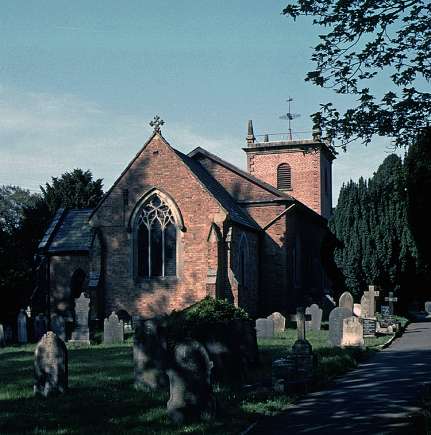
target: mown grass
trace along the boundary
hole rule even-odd
[[[271,391],[271,361],[287,355],[296,338],[296,330],[290,329],[271,340],[258,340],[262,365],[248,374],[249,384],[260,382],[261,387],[234,391],[215,386],[219,407],[219,413],[215,421],[178,427],[171,423],[165,415],[168,392],[149,393],[135,390],[133,386],[133,372],[132,349],[130,342],[121,345],[109,346],[98,345],[86,348],[69,348],[69,392],[61,397],[44,399],[33,398],[33,359],[34,345],[8,347],[0,350],[0,434],[132,434],[136,433],[155,434],[221,434],[238,433],[263,415],[277,414],[288,407],[295,398]],[[333,378],[353,368],[370,350],[362,351],[327,347],[328,331],[308,332],[306,337],[312,345],[318,362],[315,374],[320,386]],[[366,340],[370,349],[381,344],[381,339]]]

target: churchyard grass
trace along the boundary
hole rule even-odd
[[[69,346],[69,382],[70,390],[66,395],[55,398],[37,399],[33,398],[33,354],[35,345],[15,346],[0,349],[0,434],[92,434],[96,433],[197,434],[215,434],[238,433],[261,416],[275,414],[287,408],[295,398],[278,393],[273,393],[269,387],[271,378],[271,361],[284,356],[296,339],[296,329],[289,329],[274,338],[259,340],[261,366],[249,374],[249,383],[263,383],[261,387],[236,391],[215,387],[221,415],[213,422],[196,424],[177,427],[166,418],[166,403],[169,397],[168,391],[153,393],[138,391],[133,388],[133,370],[131,340],[121,345],[83,347]],[[318,387],[355,366],[370,350],[362,351],[327,347],[328,331],[323,330],[319,332],[307,332],[307,338],[311,343],[319,363],[316,374],[320,382]],[[367,339],[366,344],[372,349],[381,344],[382,338]]]

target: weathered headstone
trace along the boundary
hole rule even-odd
[[[398,298],[394,296],[393,292],[389,292],[388,297],[385,297],[385,301],[388,302],[389,307],[390,311],[390,315],[394,315],[394,302],[397,302],[398,300]]]
[[[89,309],[90,299],[85,297],[84,293],[81,293],[80,297],[75,300],[75,328],[72,334],[71,341],[77,343],[90,344],[89,328],[88,324],[89,316]]]
[[[377,323],[376,319],[374,318],[363,318],[363,331],[364,337],[371,337],[376,335]]]
[[[112,312],[108,318],[104,320],[104,332],[103,343],[107,344],[120,343],[124,342],[124,328],[123,321],[119,319],[115,312]]]
[[[352,316],[352,313],[350,309],[343,307],[337,307],[332,310],[329,316],[329,341],[332,346],[341,346],[343,335],[343,321],[344,319]]]
[[[6,345],[6,341],[5,339],[3,326],[4,325],[0,324],[0,347],[4,347]]]
[[[319,331],[320,332],[322,319],[323,311],[317,304],[312,304],[312,305],[306,308],[305,313],[306,315],[310,315],[311,316],[311,320],[306,321],[306,330]]]
[[[135,330],[133,351],[134,365],[134,383],[136,388],[148,390],[154,390],[166,388],[169,383],[166,370],[168,365],[167,340],[166,338],[165,327],[162,320],[156,318],[141,322],[135,321]]]
[[[380,292],[376,290],[376,286],[369,286],[369,290],[364,292],[364,295],[366,298],[368,305],[367,309],[366,314],[362,313],[364,317],[375,318],[376,305],[376,301],[375,300],[380,294]],[[362,298],[361,300],[361,306],[362,304]]]
[[[364,318],[368,317],[369,315],[369,301],[367,295],[366,296],[365,292],[361,298],[361,304],[360,302],[361,308],[361,317]]]
[[[286,318],[280,313],[279,312],[275,312],[266,318],[272,320],[274,323],[274,333],[280,333],[284,331],[285,329]]]
[[[357,317],[354,316],[343,319],[343,332],[341,346],[344,347],[350,346],[351,347],[364,347],[364,343],[363,326],[361,320]]]
[[[274,336],[274,320],[265,318],[261,318],[256,320],[256,334],[257,338],[273,338]]]
[[[215,399],[212,388],[211,381],[211,371],[213,364],[210,360],[207,352],[203,346],[197,341],[190,340],[176,345],[173,351],[173,363],[168,371],[170,386],[170,397],[167,403],[167,412],[172,421],[178,424],[201,420],[209,420],[215,416]]]
[[[66,330],[65,321],[64,317],[58,314],[55,314],[51,316],[51,326],[52,330],[61,340],[66,341]]]
[[[353,309],[353,314],[358,317],[362,317],[362,308],[361,304],[354,304]]]
[[[425,301],[425,311],[430,314],[431,314],[431,301],[427,301],[426,303]]]
[[[22,344],[23,344],[28,342],[27,325],[27,316],[25,312],[25,310],[21,309],[18,315],[17,320],[17,332],[18,342]]]
[[[340,296],[339,301],[339,307],[341,307],[348,308],[353,314],[353,308],[354,302],[353,297],[350,292],[346,291]]]
[[[34,391],[36,395],[40,394],[45,397],[56,394],[63,393],[67,390],[68,384],[68,359],[66,346],[62,340],[56,336],[55,332],[48,331],[38,343],[35,350],[34,365],[35,380]]]
[[[41,313],[35,317],[34,322],[34,337],[36,341],[39,341],[44,335],[47,331],[47,320],[45,315]]]

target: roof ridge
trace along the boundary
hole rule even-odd
[[[201,147],[197,147],[187,155],[195,161],[194,157],[200,153],[217,162],[228,169],[247,179],[255,184],[272,193],[284,199],[288,199],[295,200],[292,196],[288,195],[266,182],[243,170],[210,152]]]

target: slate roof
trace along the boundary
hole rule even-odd
[[[200,163],[179,151],[174,149],[175,152],[188,167],[192,172],[209,192],[229,214],[231,220],[239,224],[246,226],[255,230],[259,230],[261,229],[257,223],[240,207],[224,188],[224,187],[219,184],[218,181],[209,174]]]
[[[92,228],[89,223],[89,217],[94,209],[68,209],[70,210],[59,209],[51,222],[49,227],[39,245],[39,249],[46,253],[58,253],[67,252],[84,253],[89,251],[92,243],[93,235]]]

